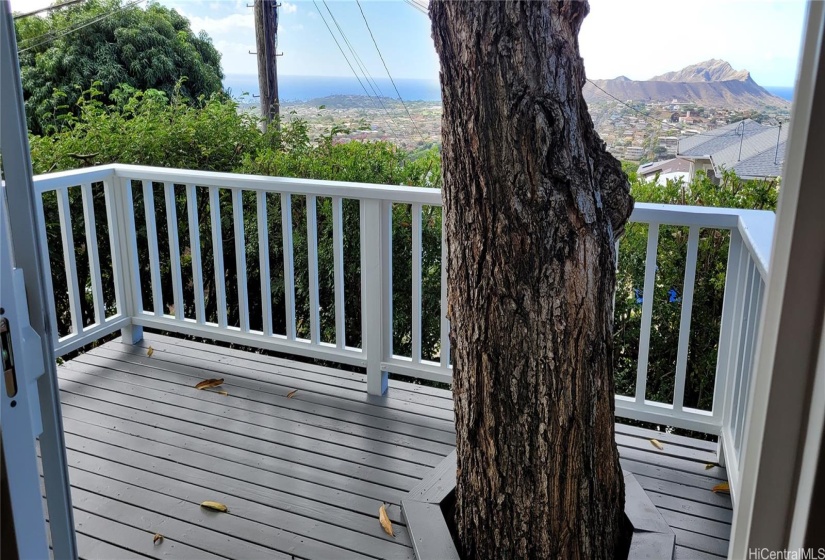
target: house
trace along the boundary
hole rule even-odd
[[[448,460],[454,445],[453,404],[450,391],[389,378],[389,373],[450,384],[449,322],[446,317],[446,268],[442,257],[438,359],[425,359],[421,342],[421,208],[442,205],[438,190],[255,176],[113,164],[32,178],[11,15],[5,2],[0,7],[0,92],[4,108],[0,125],[5,183],[0,200],[0,340],[2,344],[3,558],[151,557],[224,558],[456,558],[452,543],[439,504],[424,500],[455,482]],[[791,131],[787,134],[779,215],[755,210],[638,204],[630,219],[647,229],[637,376],[634,394],[615,395],[616,416],[702,433],[703,439],[621,423],[615,428],[624,467],[633,478],[632,491],[646,495],[662,531],[645,531],[643,540],[659,539],[661,558],[814,558],[825,545],[825,304],[824,136],[821,121],[825,116],[825,2],[810,2]],[[238,299],[240,324],[231,326],[218,305],[214,320],[204,312],[203,255],[196,249],[181,263],[177,220],[171,219],[163,274],[171,276],[173,308],[164,307],[154,200],[164,200],[169,217],[177,184],[185,189],[187,206],[181,216],[192,238],[211,230],[214,268],[223,279],[223,230],[229,228],[235,246],[245,249],[244,200],[253,200],[257,220],[267,221],[267,197],[278,197],[282,208],[283,290],[287,297],[285,335],[271,332],[271,311],[261,310],[261,330],[252,327],[247,291],[271,294],[270,274],[261,274],[261,285],[217,283],[216,300]],[[684,405],[691,328],[690,306],[701,228],[724,229],[730,241],[726,272],[712,407],[703,411]],[[660,225],[687,230],[685,276],[672,402],[651,402],[645,395]],[[393,353],[391,205],[412,206],[412,355]],[[341,207],[343,198],[359,203],[359,237],[362,348],[347,346],[344,329],[343,230]],[[334,209],[332,244],[334,341],[320,337],[316,198],[327,198]],[[297,334],[292,199],[307,202],[308,327],[306,337]],[[58,334],[54,326],[52,266],[61,268],[69,296],[73,332]],[[44,193],[57,202],[63,262],[49,262],[42,208]],[[78,279],[70,190],[80,202],[90,274],[89,284]],[[183,314],[182,266],[191,269],[194,316]],[[694,165],[706,154],[711,168],[722,164],[727,139],[719,137],[720,149],[697,148]],[[112,270],[114,300],[109,307],[100,295],[102,269]],[[226,382],[226,394],[197,389],[195,382],[209,375]],[[766,151],[743,149],[753,125],[743,124],[739,139],[743,162]],[[121,336],[72,359],[67,354],[119,331]],[[145,224],[140,237],[149,247],[147,260],[138,259],[136,213]],[[89,195],[93,187],[105,190],[105,212],[96,212]],[[396,530],[395,538],[385,534],[377,521],[380,507]],[[98,226],[106,221],[110,251],[98,250]],[[202,221],[195,209],[202,196],[210,203],[209,217]],[[83,322],[81,293],[94,314],[93,322]],[[219,193],[227,193],[232,212],[221,213]],[[276,352],[277,356],[230,348],[232,344]],[[349,367],[339,370],[298,359],[309,358]],[[228,513],[205,508],[203,502],[225,502]],[[269,251],[261,251],[260,269],[270,271]],[[254,241],[266,247],[271,241],[263,228]],[[730,497],[711,490],[727,480]],[[242,272],[247,263],[242,249],[234,266]],[[133,196],[143,193],[146,202],[139,209]]]
[[[638,146],[627,146],[625,149],[625,159],[629,160],[636,161],[640,160],[645,153],[645,148]]]
[[[734,169],[737,165],[751,177],[781,177],[782,165],[773,161],[777,158],[777,148],[787,140],[790,126],[768,127],[749,119],[741,121],[695,135],[680,140],[677,149],[677,156],[693,163],[690,172],[691,180],[698,170],[705,172],[713,179],[718,181],[725,169]]]
[[[658,184],[665,185],[668,180],[681,180],[687,183],[689,182],[691,163],[689,160],[681,158],[673,158],[667,160],[642,164],[637,171],[637,175],[649,181],[656,179]]]
[[[678,149],[679,137],[675,136],[659,136],[659,145],[665,148],[667,154],[671,155],[675,155]]]

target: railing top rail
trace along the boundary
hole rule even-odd
[[[440,189],[335,181],[276,177],[120,164],[98,166],[35,176],[35,186],[40,193],[85,182],[96,182],[114,176],[126,179],[155,181],[260,191],[322,196],[339,196],[345,198],[382,200],[440,206],[442,202]],[[754,259],[763,278],[767,277],[775,218],[773,212],[699,206],[686,206],[644,203],[637,203],[630,220],[637,222],[655,223],[680,226],[695,226],[713,228],[738,229]]]
[[[737,229],[751,254],[763,279],[767,279],[775,221],[775,213],[768,211],[698,206],[689,206],[645,203],[637,203],[630,218],[631,222],[655,223],[679,226],[695,226],[711,228]]]
[[[775,213],[768,211],[746,210],[739,210],[739,218],[738,229],[755,263],[763,281],[767,282],[776,218]]]
[[[36,192],[41,193],[65,187],[69,187],[76,186],[82,183],[92,183],[102,181],[113,176],[118,165],[114,164],[108,164],[108,165],[89,167],[70,170],[59,172],[36,175],[33,180]]]
[[[116,176],[127,179],[151,179],[155,181],[227,188],[239,188],[249,190],[296,194],[300,195],[333,196],[356,199],[373,199],[412,203],[419,203],[432,206],[441,205],[441,191],[435,188],[413,187],[324,180],[291,178],[164,168],[128,165],[116,165]]]

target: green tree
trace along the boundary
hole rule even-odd
[[[202,31],[198,36],[192,31],[188,20],[173,10],[154,3],[144,9],[124,0],[89,0],[79,5],[52,12],[46,17],[27,17],[16,21],[16,27],[22,79],[29,129],[38,134],[54,132],[62,127],[66,116],[72,113],[82,92],[96,81],[100,90],[108,96],[122,83],[140,90],[158,89],[171,97],[178,83],[181,98],[190,101],[222,91],[220,57],[210,38]]]

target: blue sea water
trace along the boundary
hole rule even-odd
[[[279,95],[282,102],[295,101],[304,101],[334,95],[365,95],[364,90],[355,77],[290,76],[278,76]],[[437,80],[410,79],[394,79],[402,98],[406,101],[440,101],[440,87]],[[227,74],[223,82],[224,88],[231,91],[232,97],[238,97],[245,93],[257,95],[259,91],[257,75]],[[392,84],[388,78],[375,78],[379,93],[386,97],[397,97]],[[373,91],[364,83],[371,96]]]
[[[764,86],[764,89],[773,94],[789,101],[793,100],[794,87],[778,86]]]

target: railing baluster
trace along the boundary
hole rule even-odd
[[[46,293],[46,302],[50,309],[55,310],[55,302],[51,262],[49,252],[49,243],[45,220],[45,214],[43,204],[43,194],[35,194],[36,216],[41,239],[40,247],[41,251],[41,261],[44,267],[42,271],[44,286]],[[57,326],[56,315],[56,311],[48,314],[49,319],[53,336],[53,345],[57,345],[60,337]]]
[[[182,291],[182,283],[178,226],[176,196],[175,198],[174,184],[168,182],[164,184],[164,188],[167,222],[167,228],[169,240],[170,263],[170,267],[172,279],[173,297],[173,314],[176,319],[183,319],[184,315],[184,305]]]
[[[441,228],[441,248],[440,309],[440,364],[442,368],[448,368],[450,365],[450,341],[449,337],[450,325],[449,319],[447,315],[448,311],[447,298],[448,294],[447,277],[447,264],[446,223],[444,219],[444,211],[442,207],[441,212],[442,227]]]
[[[422,280],[421,276],[422,262],[422,205],[418,203],[413,203],[411,210],[412,234],[412,350],[411,356],[413,363],[420,363],[422,354],[422,322],[421,318],[422,308]]]
[[[733,387],[733,399],[731,411],[731,432],[734,436],[734,446],[737,452],[739,451],[736,436],[739,419],[740,404],[745,397],[743,390],[747,369],[747,365],[749,357],[747,348],[751,329],[753,328],[752,311],[754,305],[753,278],[759,273],[749,255],[746,255],[746,270],[744,288],[744,304],[742,310],[743,323],[740,332],[737,346],[738,354],[737,366],[734,372],[735,380]]]
[[[83,324],[79,285],[78,280],[75,249],[73,234],[71,212],[67,187],[57,190],[58,211],[61,230],[61,236],[69,297],[72,332],[79,336],[83,330]]]
[[[127,315],[124,303],[124,272],[122,269],[122,260],[120,242],[120,224],[118,219],[117,206],[117,197],[114,191],[116,187],[113,178],[109,178],[104,181],[104,196],[110,248],[110,253],[117,314],[122,315]]]
[[[291,195],[288,193],[281,193],[282,228],[284,271],[284,280],[285,302],[286,336],[288,340],[295,340],[296,336],[295,301],[294,274],[293,239]]]
[[[106,318],[105,302],[103,297],[101,273],[94,210],[94,202],[92,188],[90,183],[82,183],[81,188],[87,253],[89,258],[89,267],[94,309],[95,323],[102,324]]]
[[[650,335],[656,271],[656,260],[658,247],[659,223],[649,223],[645,269],[645,277],[643,291],[642,313],[640,333],[635,401],[643,405],[645,399]]]
[[[340,349],[344,349],[346,344],[345,327],[345,317],[344,270],[343,239],[343,206],[341,197],[335,195],[332,199],[333,255],[333,273],[334,293],[336,346]]]
[[[740,385],[739,398],[735,412],[736,421],[733,426],[735,448],[741,453],[741,445],[744,432],[744,425],[752,377],[752,369],[757,335],[759,327],[759,315],[761,304],[762,287],[761,278],[754,262],[753,265],[753,273],[749,287],[751,295],[747,318],[749,328],[745,339],[744,362],[741,374],[742,381]]]
[[[736,351],[736,335],[741,324],[741,316],[740,311],[742,296],[741,281],[744,275],[743,260],[744,247],[741,236],[737,230],[731,230],[729,241],[729,251],[726,270],[725,287],[719,337],[712,414],[719,420],[726,418],[729,401],[730,389],[733,379],[731,364],[735,361]]]
[[[205,324],[205,307],[203,281],[203,274],[201,253],[200,228],[197,201],[197,187],[193,184],[186,184],[186,190],[187,208],[190,244],[190,255],[192,264],[194,300],[195,308],[195,317],[198,324]]]
[[[382,275],[382,289],[381,293],[382,307],[382,334],[383,357],[390,357],[394,356],[393,341],[394,334],[393,285],[392,281],[393,261],[393,237],[392,233],[393,223],[393,203],[389,201],[382,201],[380,213],[380,229],[381,249],[380,260]]]
[[[269,256],[269,230],[266,201],[267,194],[263,191],[256,192],[258,237],[259,267],[261,289],[262,331],[264,335],[268,336],[272,335],[272,299],[270,279]]]
[[[218,187],[209,187],[210,214],[215,280],[216,304],[218,325],[223,328],[227,326],[226,284],[225,281],[225,268],[223,254],[223,245],[220,204],[220,195]]]
[[[310,319],[310,339],[313,344],[318,344],[320,341],[320,328],[318,266],[317,214],[317,208],[316,197],[313,195],[306,195],[307,223],[307,243],[309,286],[309,297],[310,303],[309,307]]]
[[[681,410],[684,403],[688,350],[690,337],[692,308],[695,284],[695,276],[698,252],[699,232],[699,226],[692,226],[689,231],[687,250],[687,255],[683,287],[681,315],[678,345],[673,405],[675,410]]]
[[[240,189],[232,189],[233,220],[236,263],[236,273],[240,330],[249,333],[248,291],[246,272],[246,252],[244,232],[243,197],[243,191]]]
[[[164,314],[161,282],[160,278],[158,241],[156,228],[154,198],[152,181],[148,180],[142,180],[147,239],[153,299],[153,308],[155,316],[161,316]]]

